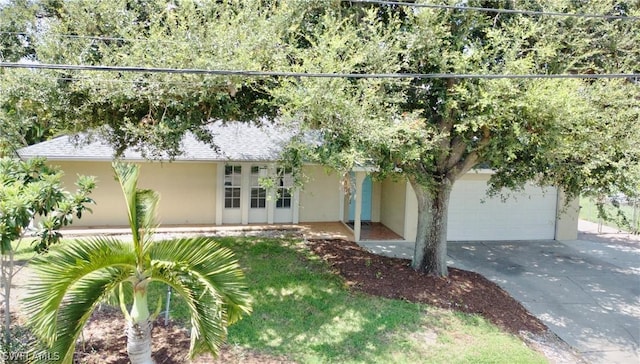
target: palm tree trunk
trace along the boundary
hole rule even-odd
[[[127,351],[131,364],[153,364],[155,363],[151,356],[151,335],[152,323],[150,320],[150,315],[147,302],[147,282],[144,280],[134,285],[134,292],[133,303],[131,311],[130,319],[127,324]]]
[[[127,351],[131,364],[153,364],[155,363],[151,356],[151,333],[152,323],[148,319],[143,322],[136,323],[132,322],[127,322]]]

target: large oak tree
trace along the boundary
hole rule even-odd
[[[587,79],[491,78],[483,75],[528,75],[638,73],[640,28],[635,20],[483,12],[469,9],[390,8],[374,8],[378,17],[351,23],[345,21],[305,33],[313,47],[296,49],[297,67],[309,72],[361,72],[371,70],[441,75],[436,77],[414,77],[405,82],[374,79],[306,79],[285,81],[275,93],[292,120],[302,120],[302,125],[320,131],[324,142],[311,151],[312,156],[345,172],[355,165],[369,164],[379,176],[397,175],[410,181],[418,201],[417,239],[412,264],[415,270],[446,276],[447,216],[450,192],[456,180],[473,168],[481,165],[494,171],[489,183],[491,193],[508,194],[509,189],[520,189],[528,182],[561,187],[570,200],[584,192],[637,194],[640,151],[636,142],[640,134],[639,88],[637,79],[627,78],[600,80]],[[639,6],[615,2],[581,3],[567,1],[531,2],[517,2],[520,8],[537,11],[638,16]],[[465,5],[509,9],[511,2],[469,2]],[[381,22],[386,26],[382,33],[370,29]],[[454,77],[463,74],[473,77]]]

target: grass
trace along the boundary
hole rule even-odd
[[[23,263],[28,261],[33,258],[36,254],[33,247],[32,243],[33,239],[25,238],[21,242],[17,240],[12,242],[12,246],[14,251],[14,261],[17,263]]]
[[[598,223],[602,221],[604,225],[622,230],[629,231],[631,226],[623,224],[616,216],[620,213],[624,215],[629,223],[632,223],[633,213],[633,207],[629,205],[620,205],[620,210],[616,209],[612,204],[605,204],[605,209],[608,215],[612,217],[611,219],[603,220],[598,216],[598,211],[594,199],[590,197],[580,197],[580,219]]]
[[[349,291],[341,278],[330,271],[325,263],[309,253],[299,241],[256,238],[222,238],[221,243],[235,251],[246,273],[254,303],[254,313],[229,328],[229,343],[265,353],[284,356],[301,363],[425,363],[499,363],[503,362],[542,363],[547,362],[540,354],[529,349],[517,338],[501,331],[481,317],[398,300],[383,299]],[[173,319],[188,322],[188,312],[183,302],[174,295],[170,311]],[[158,285],[152,289],[151,303],[166,295],[166,288]]]

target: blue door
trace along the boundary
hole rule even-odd
[[[362,189],[362,200],[361,221],[371,221],[372,199],[372,181],[370,176],[366,176],[363,182]],[[355,190],[351,197],[349,204],[349,221],[355,221]],[[355,178],[352,173],[352,178],[356,179]]]

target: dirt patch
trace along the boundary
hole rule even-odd
[[[76,363],[93,364],[125,364],[129,363],[126,351],[125,321],[121,312],[110,307],[104,307],[96,311],[83,331],[84,335],[76,350]],[[158,319],[154,324],[152,335],[152,346],[153,357],[157,364],[176,364],[189,362],[188,358],[189,344],[190,346],[189,332],[182,326],[172,322],[165,326],[163,320]],[[207,354],[195,358],[191,363],[199,364],[212,363],[247,363],[251,364],[264,363],[269,364],[292,363],[286,359],[253,352],[247,349],[235,346],[225,345],[216,359]]]

